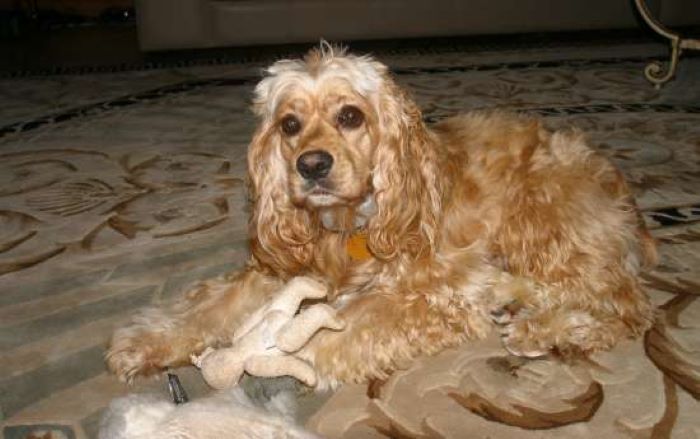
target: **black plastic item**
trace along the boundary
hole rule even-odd
[[[172,398],[175,404],[180,404],[188,402],[189,399],[186,392],[181,384],[179,379],[176,374],[168,373],[168,388]]]

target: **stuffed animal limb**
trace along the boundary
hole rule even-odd
[[[279,292],[278,296],[251,316],[242,326],[232,341],[232,347],[216,350],[209,348],[200,355],[191,357],[193,364],[200,368],[205,381],[213,388],[224,389],[236,385],[244,371],[256,376],[272,377],[290,375],[310,386],[316,385],[316,373],[310,365],[292,354],[301,348],[321,327],[340,331],[345,325],[336,315],[333,308],[324,304],[315,304],[295,315],[304,299],[323,299],[327,294],[326,288],[315,280],[305,277],[298,277],[293,279]]]
[[[302,348],[315,333],[322,327],[338,330],[344,329],[344,323],[337,317],[334,309],[326,304],[315,304],[304,311],[291,320],[286,323],[276,335],[276,344],[279,349],[288,353],[292,353],[297,351]]]
[[[309,386],[315,386],[316,382],[316,374],[313,368],[306,362],[296,357],[292,356],[271,357],[265,356],[255,356],[246,361],[245,366],[245,371],[252,375],[262,377],[273,377],[286,375],[294,377]]]

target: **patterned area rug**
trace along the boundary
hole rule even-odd
[[[101,412],[112,398],[130,391],[164,391],[163,383],[141,382],[129,390],[105,372],[102,355],[108,335],[138,307],[167,300],[194,281],[212,277],[240,266],[246,257],[245,147],[255,124],[247,105],[261,66],[252,64],[118,73],[0,80],[0,204],[0,403],[4,438],[94,438]],[[424,359],[380,382],[344,386],[311,415],[306,425],[329,438],[572,438],[577,437],[700,438],[700,300],[700,110],[700,59],[684,59],[677,80],[659,92],[641,76],[649,51],[619,47],[616,58],[597,59],[582,47],[567,53],[496,53],[468,57],[460,53],[382,58],[393,68],[400,83],[411,89],[430,122],[466,110],[494,107],[540,114],[551,127],[577,126],[624,171],[634,188],[646,220],[659,242],[663,260],[656,270],[645,274],[649,292],[659,309],[655,326],[640,340],[623,344],[584,363],[564,364],[548,359],[525,361],[508,356],[494,339],[477,342]],[[195,371],[184,368],[180,376],[193,396],[207,391]]]

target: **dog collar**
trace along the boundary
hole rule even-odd
[[[348,237],[346,244],[346,252],[353,261],[364,261],[370,259],[372,256],[367,245],[367,234],[365,230],[357,230]]]

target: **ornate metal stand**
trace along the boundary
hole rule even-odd
[[[654,31],[665,38],[670,40],[671,46],[671,59],[667,69],[662,63],[655,61],[646,66],[644,72],[647,79],[654,84],[658,90],[663,84],[672,79],[676,72],[679,57],[683,49],[700,50],[700,40],[694,39],[684,39],[678,33],[674,32],[663,25],[652,16],[644,0],[635,0],[636,6],[641,16]]]

